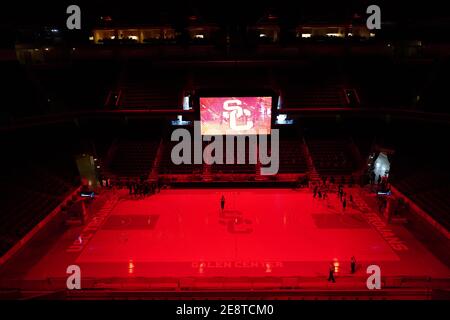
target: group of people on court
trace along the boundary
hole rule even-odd
[[[142,181],[128,181],[126,185],[129,191],[129,195],[138,196],[142,196],[140,197],[146,196],[157,193],[161,190],[160,189],[159,184],[156,182],[152,182],[144,180],[140,180]]]
[[[328,198],[327,191],[328,190],[324,188],[317,185],[315,185],[313,189],[313,197],[315,200],[317,196],[320,199],[324,199],[324,200]]]
[[[322,179],[323,184],[316,184],[313,189],[313,198],[315,199],[317,198],[325,200],[328,199],[328,192],[330,189],[330,185],[334,185],[335,180],[330,178],[330,181],[328,185],[327,182],[327,177],[323,178]],[[340,203],[341,201],[342,209],[344,212],[347,207],[348,201],[352,204],[353,204],[353,197],[350,193],[348,200],[347,199],[347,194],[344,190],[344,187],[342,183],[338,185],[337,193]]]

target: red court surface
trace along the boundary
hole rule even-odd
[[[83,277],[98,279],[102,278],[147,277],[257,277],[261,276],[304,277],[326,277],[329,263],[333,261],[338,268],[337,276],[350,276],[350,257],[354,255],[358,262],[357,275],[365,276],[367,265],[376,264],[381,267],[382,275],[397,276],[426,276],[443,279],[450,279],[450,270],[435,257],[402,226],[387,225],[390,231],[389,237],[383,236],[372,221],[377,216],[364,199],[370,198],[360,188],[347,189],[347,194],[352,194],[355,200],[344,212],[336,195],[331,193],[328,200],[314,199],[310,190],[271,189],[183,189],[163,190],[158,194],[142,199],[130,197],[125,190],[113,191],[104,196],[109,198],[95,214],[96,225],[88,224],[81,227],[72,227],[57,239],[51,239],[48,249],[22,274],[25,280],[35,280],[66,276],[66,269],[69,264],[78,264],[81,268]],[[219,208],[222,194],[226,199],[224,212]],[[25,252],[20,259],[26,264]]]

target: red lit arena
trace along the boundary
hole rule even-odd
[[[255,289],[259,286],[281,286],[285,277],[302,288],[333,288],[325,282],[330,261],[335,264],[338,283],[334,284],[337,288],[366,288],[367,266],[376,263],[380,266],[386,279],[400,277],[414,277],[449,278],[449,269],[433,256],[402,226],[390,226],[383,232],[373,226],[384,220],[370,221],[377,209],[365,205],[374,199],[367,199],[364,190],[352,187],[348,192],[354,194],[354,202],[344,213],[337,195],[331,195],[328,200],[314,199],[310,190],[266,189],[184,189],[165,190],[147,199],[134,199],[125,191],[109,191],[104,194],[105,204],[98,212],[109,211],[106,217],[95,227],[89,224],[72,229],[61,235],[46,254],[28,270],[24,277],[25,281],[66,278],[65,263],[76,264],[81,267],[87,286],[107,284],[108,279],[116,279],[117,285],[136,284],[136,279],[149,278],[141,285],[156,288],[167,280],[167,285],[192,281],[192,289],[210,288],[217,284],[224,287]],[[350,260],[352,256],[358,257],[357,273],[353,276],[350,272]],[[226,196],[225,209],[221,211],[219,203],[222,195]]]
[[[361,295],[387,299],[390,295],[415,299],[428,297],[430,288],[444,288],[448,286],[449,268],[437,258],[402,225],[388,224],[379,213],[374,195],[363,187],[346,188],[347,194],[352,196],[353,202],[344,210],[337,194],[331,192],[326,199],[314,198],[311,189],[227,188],[164,189],[154,195],[142,198],[129,195],[129,191],[114,188],[102,191],[96,200],[99,206],[89,205],[90,223],[73,226],[55,234],[52,227],[27,246],[2,272],[2,286],[20,286],[24,293],[59,291],[66,289],[67,265],[78,265],[82,271],[81,285],[84,296],[97,296],[98,292],[146,292],[152,297],[152,292],[157,292],[164,297],[179,297],[178,292],[198,292],[213,291],[215,295],[226,295],[234,291],[251,290],[255,296],[297,296],[303,298],[310,296],[327,298],[331,294],[349,297],[367,290],[367,266],[375,264],[381,267],[383,294],[365,292]],[[329,262],[334,264],[336,283],[327,282]],[[357,257],[356,270],[352,274],[350,260],[352,256]],[[221,211],[220,200],[223,194],[226,207]],[[74,297],[79,297],[80,292],[73,292]]]
[[[302,20],[293,16],[294,7],[241,10],[242,17],[219,19],[214,10],[180,8],[144,23],[121,6],[116,12],[124,21],[108,16],[83,22],[83,33],[67,35],[61,26],[20,28],[14,47],[0,51],[0,67],[7,81],[0,94],[5,106],[0,114],[0,141],[2,170],[0,208],[0,299],[49,299],[72,300],[147,299],[164,300],[190,299],[371,300],[450,300],[450,157],[445,139],[450,133],[450,113],[446,108],[450,50],[437,39],[435,19],[424,21],[418,34],[412,19],[389,18],[382,32],[367,29],[365,8],[357,6],[340,14],[336,7],[337,20],[323,21],[321,9],[302,7]],[[398,41],[397,25],[407,34],[408,41]]]

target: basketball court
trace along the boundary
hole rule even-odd
[[[377,215],[364,200],[371,196],[361,189],[354,188],[345,190],[354,197],[354,203],[348,205],[344,211],[336,194],[330,194],[328,200],[314,199],[310,190],[272,189],[169,189],[144,199],[130,196],[126,190],[111,191],[102,196],[108,199],[93,217],[96,225],[89,223],[81,227],[72,227],[57,239],[51,239],[50,249],[26,271],[25,280],[38,280],[67,277],[65,272],[68,264],[80,265],[83,278],[98,279],[106,278],[217,277],[308,277],[324,279],[325,284],[330,261],[336,266],[337,276],[353,277],[350,273],[350,259],[353,255],[357,261],[356,276],[366,277],[366,266],[373,264],[380,265],[383,276],[428,276],[438,278],[450,278],[450,270],[437,259],[402,226],[389,226],[391,234],[388,239],[374,225],[372,217]],[[223,194],[225,198],[225,208],[222,213],[219,202]],[[402,243],[401,250],[391,242],[395,238],[395,243]]]

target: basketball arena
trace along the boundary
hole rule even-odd
[[[381,30],[368,29],[366,8],[360,3],[344,10],[333,8],[335,18],[324,17],[322,7],[277,5],[246,9],[228,20],[201,2],[173,9],[156,6],[153,15],[146,16],[121,7],[87,6],[86,27],[73,31],[49,18],[61,8],[52,9],[40,20],[16,26],[13,48],[5,43],[0,50],[0,67],[7,82],[1,89],[0,139],[2,171],[0,209],[0,299],[82,300],[137,299],[175,300],[180,299],[381,300],[448,300],[450,287],[450,179],[448,145],[450,114],[446,105],[450,48],[439,36],[450,27],[450,21],[435,24],[433,16],[414,22],[397,16],[396,6],[387,7]],[[61,22],[68,17],[63,8]]]

